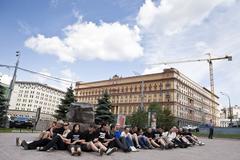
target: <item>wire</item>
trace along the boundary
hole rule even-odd
[[[38,72],[27,69],[20,67],[17,68],[20,70],[34,74],[37,74],[43,76],[43,77],[53,79],[58,81],[62,81],[70,83],[77,83],[74,81],[68,80],[52,76],[48,75]],[[0,67],[11,68],[15,68],[15,66],[10,65],[6,65],[0,64]]]

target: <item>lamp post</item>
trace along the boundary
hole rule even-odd
[[[232,115],[231,102],[230,97],[227,93],[221,92],[220,93],[228,98],[229,106],[229,113],[230,117],[229,115],[230,123],[230,127],[232,124],[232,117],[233,119]]]

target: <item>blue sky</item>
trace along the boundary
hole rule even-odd
[[[238,85],[240,81],[240,54],[238,49],[240,41],[240,34],[239,30],[240,26],[240,4],[239,0],[203,0],[199,1],[191,0],[187,1],[183,0],[130,0],[103,0],[99,1],[95,0],[40,0],[42,1],[34,0],[0,0],[0,17],[1,21],[0,30],[0,64],[14,64],[16,60],[15,55],[15,50],[21,50],[20,66],[61,78],[79,81],[93,81],[97,80],[108,79],[115,74],[126,76],[134,75],[132,71],[136,71],[142,74],[161,72],[164,67],[175,67],[186,75],[202,85],[208,87],[209,85],[208,66],[206,62],[163,66],[152,66],[147,64],[182,59],[190,59],[207,58],[205,53],[210,52],[215,56],[223,56],[227,54],[233,55],[233,62],[221,61],[214,63],[214,72],[216,93],[220,96],[220,101],[222,105],[227,104],[226,97],[219,95],[219,91],[224,91],[231,96],[233,104],[240,104],[238,96],[239,92]],[[18,80],[22,80],[37,81],[62,88],[66,87],[66,84],[59,83],[37,76],[19,71],[18,76]],[[8,82],[13,71],[5,68],[0,68],[0,73],[4,82]]]

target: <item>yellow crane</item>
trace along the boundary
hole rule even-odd
[[[232,56],[227,55],[220,57],[212,57],[210,53],[207,53],[208,57],[209,58],[197,59],[181,60],[177,61],[173,61],[163,62],[151,64],[152,65],[162,65],[175,64],[182,63],[199,62],[204,61],[208,62],[209,66],[210,80],[211,95],[212,105],[212,112],[213,118],[212,118],[214,122],[215,124],[216,122],[216,116],[213,115],[215,115],[215,111],[216,109],[213,104],[214,104],[215,99],[214,96],[215,91],[214,87],[214,83],[213,68],[213,61],[218,60],[222,60],[227,59],[228,61],[232,61]]]

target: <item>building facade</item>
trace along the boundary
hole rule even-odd
[[[229,107],[223,107],[225,108],[221,109],[220,114],[220,127],[229,127],[230,121],[229,116],[230,118],[230,111]],[[232,122],[234,126],[240,126],[240,106],[234,105],[236,106],[232,106],[231,108],[232,116]]]
[[[14,88],[11,95],[10,104],[8,112],[8,115],[16,117],[17,116],[24,116],[32,118],[35,118],[36,114],[37,108],[41,108],[41,115],[40,119],[46,120],[50,120],[54,119],[52,116],[60,103],[60,99],[65,97],[65,92],[62,91],[58,89],[48,86],[47,85],[35,82],[31,82],[19,81],[15,83]]]
[[[154,102],[158,103],[163,107],[169,108],[174,116],[175,116],[179,126],[190,124],[208,123],[210,119],[213,119],[216,123],[220,117],[216,116],[218,104],[216,101],[219,98],[214,94],[215,99],[212,100],[210,91],[196,83],[191,80],[174,68],[169,68],[171,69],[166,69],[161,73],[137,76],[123,78],[116,75],[112,78],[108,80],[84,83],[80,82],[76,83],[75,91],[75,95],[78,102],[85,102],[90,103],[96,105],[97,101],[105,90],[110,94],[113,107],[112,112],[117,115],[120,114],[129,115],[137,111],[140,105],[141,101],[141,97],[142,81],[144,81],[144,87],[143,85],[144,95],[144,109],[147,110],[150,104]]]

